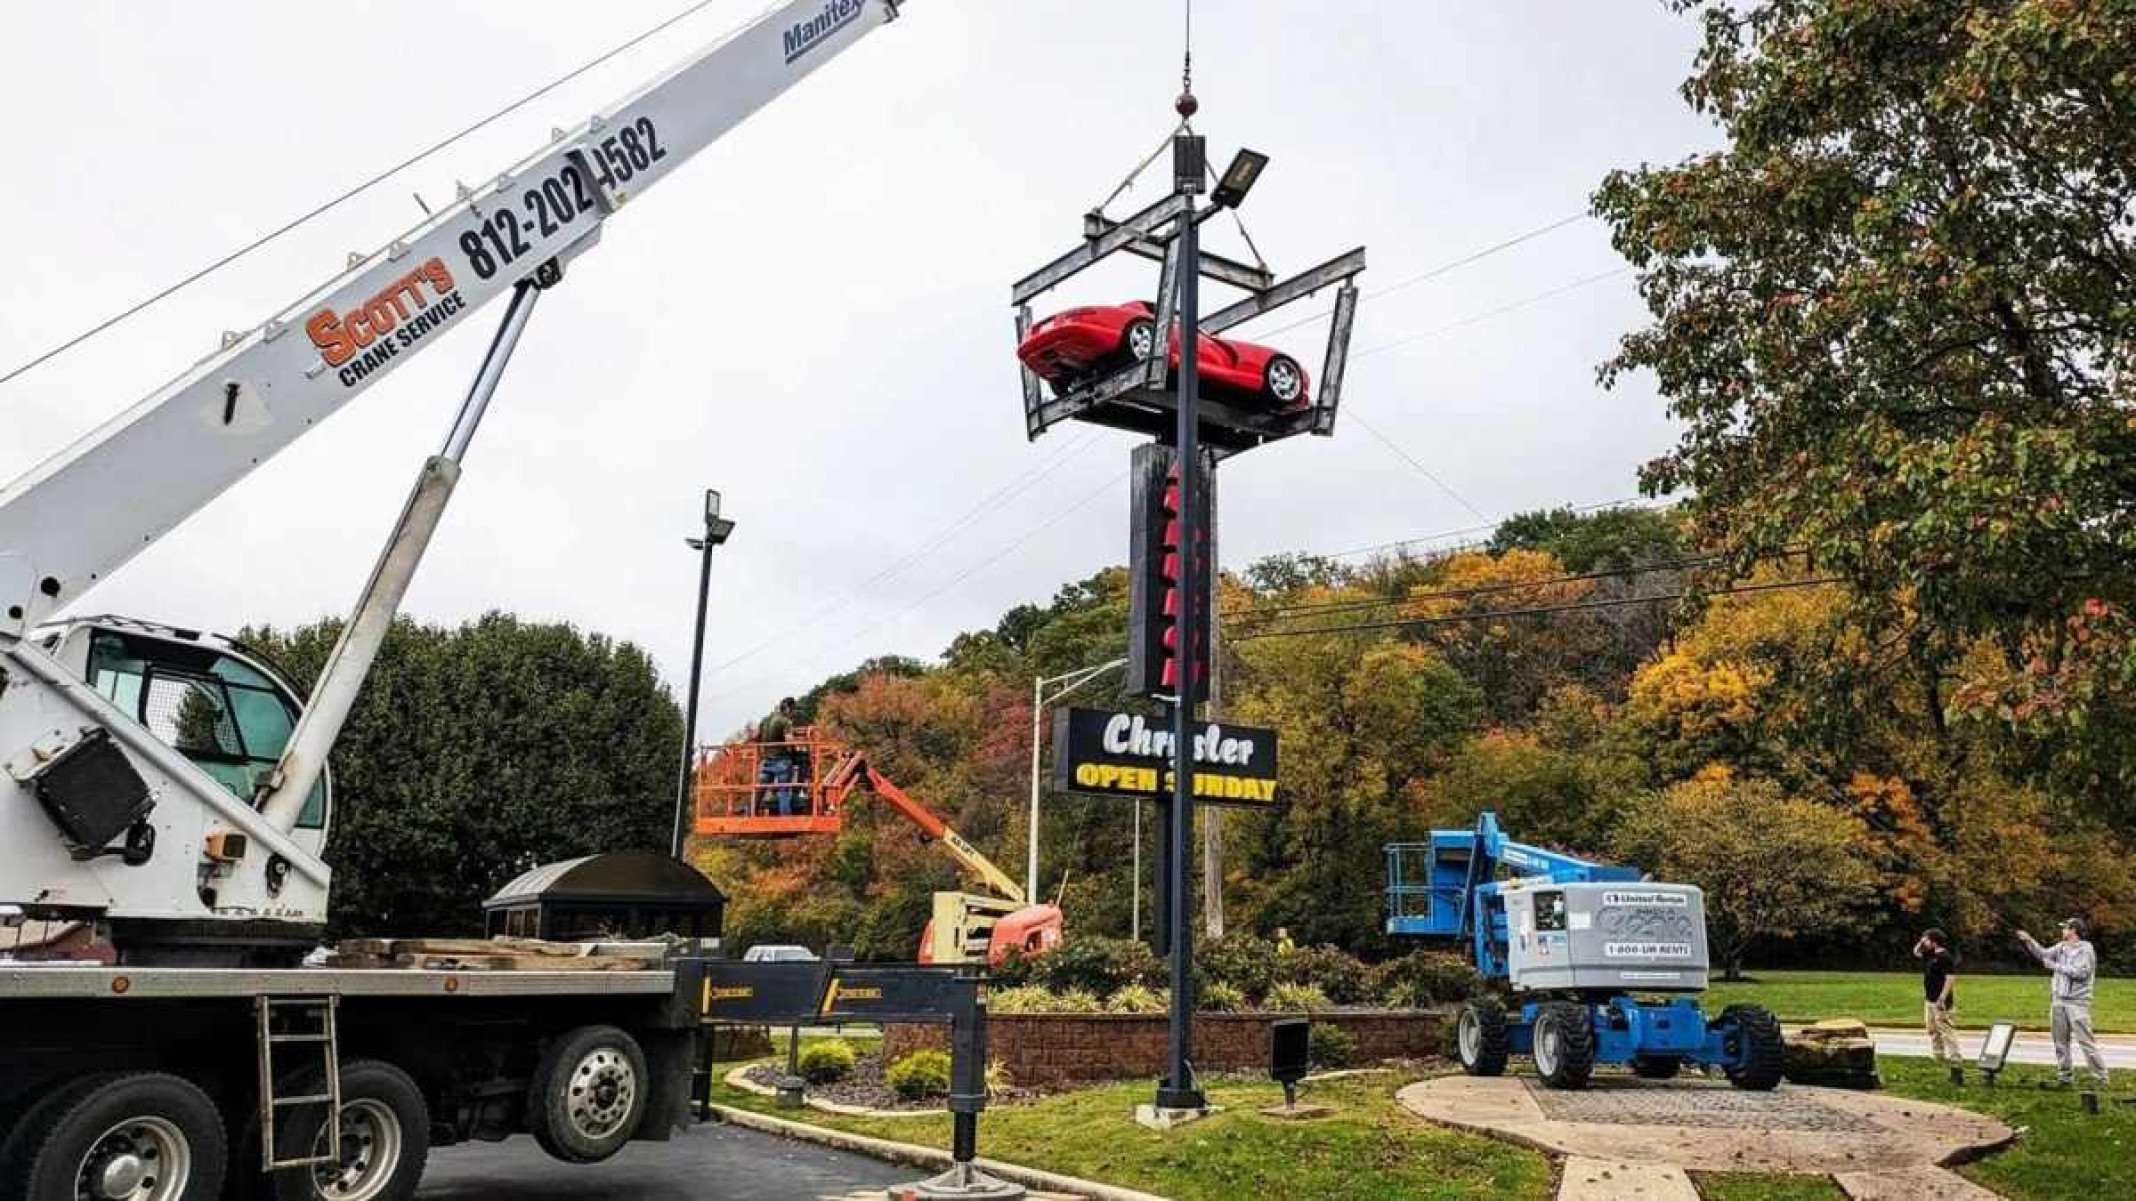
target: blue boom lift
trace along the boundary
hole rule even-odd
[[[1783,1077],[1783,1041],[1778,1020],[1760,1005],[1732,1005],[1710,1021],[1694,997],[1707,986],[1708,957],[1702,893],[1696,886],[1649,881],[1634,868],[1596,863],[1506,838],[1494,813],[1485,812],[1472,830],[1434,830],[1429,842],[1388,845],[1388,933],[1466,941],[1475,966],[1487,980],[1507,982],[1519,1003],[1514,1013],[1494,997],[1472,1000],[1460,1013],[1457,1040],[1460,1061],[1469,1075],[1498,1076],[1512,1054],[1530,1054],[1544,1082],[1555,1088],[1584,1088],[1596,1063],[1628,1064],[1639,1077],[1667,1080],[1686,1064],[1718,1068],[1739,1088],[1770,1091]]]

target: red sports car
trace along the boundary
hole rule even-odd
[[[1036,323],[1017,350],[1020,361],[1060,392],[1066,393],[1091,377],[1149,356],[1156,335],[1155,312],[1150,303],[1134,301],[1119,305],[1070,309]],[[1310,405],[1309,378],[1297,361],[1277,350],[1254,344],[1220,339],[1205,334],[1198,337],[1198,370],[1206,388],[1252,397],[1284,410]],[[1176,328],[1171,337],[1170,364],[1175,371],[1181,361]]]

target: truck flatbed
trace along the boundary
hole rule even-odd
[[[62,999],[276,997],[321,996],[367,997],[665,995],[676,987],[675,972],[663,969],[584,971],[290,968],[286,969],[221,969],[165,967],[102,967],[14,965],[0,968],[0,998]]]

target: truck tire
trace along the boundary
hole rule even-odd
[[[181,1077],[158,1072],[124,1072],[99,1075],[61,1087],[34,1106],[9,1142],[7,1173],[0,1181],[0,1196],[31,1201],[76,1201],[81,1198],[133,1201],[215,1201],[221,1192],[227,1165],[227,1146],[221,1117],[207,1094]]]
[[[430,1143],[430,1113],[417,1083],[397,1066],[378,1060],[355,1060],[341,1067],[341,1160],[337,1163],[287,1169],[272,1174],[265,1195],[275,1201],[409,1201],[425,1169]],[[291,1126],[289,1140],[278,1138],[285,1155],[308,1144],[317,1155],[327,1150],[322,1107],[304,1107],[301,1126]],[[285,1089],[278,1084],[276,1091],[296,1095],[304,1091],[324,1091],[317,1072]],[[249,1143],[257,1155],[256,1121]],[[248,1164],[256,1171],[257,1158]]]
[[[544,1150],[561,1161],[590,1164],[608,1158],[630,1140],[645,1112],[649,1084],[646,1061],[641,1048],[627,1032],[613,1026],[596,1025],[577,1028],[556,1039],[543,1054],[529,1088],[526,1107],[528,1127]]]
[[[1590,1016],[1585,1006],[1568,1003],[1550,1003],[1542,1007],[1535,1024],[1532,1055],[1539,1074],[1549,1087],[1568,1090],[1583,1089],[1590,1081],[1595,1061],[1595,1042]]]
[[[1674,1056],[1639,1056],[1633,1060],[1631,1067],[1633,1074],[1640,1078],[1654,1080],[1666,1080],[1675,1078],[1679,1073],[1681,1066],[1681,1060]]]
[[[1510,1043],[1506,1013],[1502,1004],[1493,998],[1482,998],[1466,1003],[1457,1018],[1456,1045],[1458,1059],[1467,1075],[1482,1077],[1496,1077],[1503,1074],[1510,1054]]]
[[[1729,1056],[1723,1070],[1734,1087],[1751,1091],[1769,1091],[1777,1087],[1784,1075],[1785,1045],[1779,1021],[1768,1009],[1754,1004],[1737,1004],[1725,1008],[1718,1022],[1724,1029],[1723,1046]]]

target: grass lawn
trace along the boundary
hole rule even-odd
[[[2102,1096],[2102,1113],[2095,1118],[2082,1112],[2074,1092],[2044,1092],[2036,1085],[2053,1077],[2052,1068],[2016,1066],[2004,1070],[1995,1089],[1982,1087],[1977,1072],[1968,1071],[1966,1088],[1952,1089],[1943,1070],[1928,1060],[1885,1057],[1880,1061],[1889,1092],[1991,1114],[2028,1131],[2016,1146],[1958,1170],[1979,1184],[2018,1201],[2061,1201],[2068,1198],[2136,1198],[2136,1105],[2117,1103],[2136,1100],[2136,1083],[2124,1073],[2116,1075],[2113,1094]]]
[[[1844,1201],[1844,1193],[1831,1178],[1822,1176],[1774,1175],[1735,1173],[1696,1173],[1694,1182],[1704,1201]]]
[[[1710,1012],[1731,1003],[1752,1002],[1767,1006],[1786,1022],[1804,1022],[1833,1017],[1855,1017],[1875,1025],[1919,1027],[1923,1018],[1920,976],[1912,973],[1860,973],[1769,971],[1751,973],[1753,980],[1738,984],[1715,982],[1704,997]],[[2015,1021],[2025,1030],[2047,1028],[2049,979],[2043,971],[2035,975],[1959,975],[1956,1020],[1961,1027],[1984,1028],[1996,1021]],[[2102,1033],[2136,1033],[2136,978],[2099,979],[2093,1014],[2095,1029]]]
[[[1281,1101],[1281,1088],[1271,1084],[1221,1079],[1209,1083],[1210,1100],[1225,1111],[1167,1135],[1143,1129],[1131,1121],[1134,1105],[1150,1100],[1153,1084],[1145,1081],[1102,1086],[1020,1105],[991,1107],[980,1119],[981,1155],[1157,1193],[1181,1201],[1217,1201],[1256,1196],[1365,1201],[1488,1198],[1541,1201],[1551,1196],[1552,1170],[1542,1155],[1495,1141],[1451,1132],[1415,1119],[1393,1101],[1394,1090],[1415,1078],[1384,1074],[1307,1085],[1311,1101],[1337,1107],[1335,1116],[1308,1122],[1284,1122],[1262,1117],[1254,1110]],[[949,1145],[950,1118],[867,1119],[778,1110],[771,1099],[728,1087],[717,1083],[715,1102],[870,1136],[945,1148]]]

